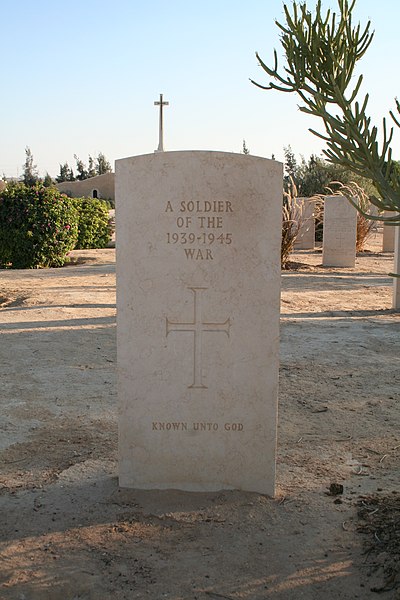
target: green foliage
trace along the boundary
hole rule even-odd
[[[303,158],[296,174],[296,179],[299,183],[300,195],[306,197],[310,197],[319,194],[325,194],[327,186],[333,181],[341,181],[347,183],[346,173],[337,166],[331,165],[318,156],[312,155],[307,163]]]
[[[284,190],[289,191],[293,183],[298,186],[297,171],[297,162],[294,154],[292,150],[290,145],[284,148],[284,155],[285,159],[284,166]]]
[[[112,171],[112,169],[111,165],[103,153],[100,152],[97,157],[96,160],[96,174],[99,175],[105,174]]]
[[[39,180],[37,167],[34,163],[33,159],[33,155],[29,147],[26,147],[25,150],[26,157],[23,169],[24,170],[23,179],[24,184],[28,186],[34,186]]]
[[[48,172],[46,172],[46,174],[43,180],[43,186],[46,187],[52,187],[54,186],[54,182],[52,178]]]
[[[109,198],[101,198],[101,200],[106,206],[108,210],[116,209],[115,208],[115,201]]]
[[[73,200],[79,216],[78,230],[79,228],[78,239],[75,247],[80,249],[97,248],[102,248],[106,247],[111,238],[111,228],[109,220],[109,214],[108,203],[100,199],[90,198],[74,198]]]
[[[65,264],[68,252],[74,248],[78,235],[78,215],[72,200],[61,194],[58,190],[39,185],[30,187],[20,183],[13,185],[7,185],[6,189],[0,192],[0,267],[23,268],[59,267]]]
[[[68,163],[60,164],[60,172],[56,179],[57,183],[68,181],[83,180],[107,173],[112,171],[111,165],[103,153],[100,152],[96,158],[89,155],[88,160],[88,166],[74,153],[74,158],[76,162],[76,178],[73,171],[69,166]]]
[[[100,152],[96,158],[89,155],[89,168],[75,153],[74,156],[76,163],[76,169],[78,174],[76,178],[78,180],[84,180],[89,178],[107,173],[112,171],[111,165],[103,153]]]
[[[59,183],[69,181],[75,181],[75,177],[74,176],[73,171],[69,166],[67,162],[62,165],[60,163],[60,172],[58,176],[56,178],[57,183]]]
[[[313,14],[304,3],[292,3],[292,12],[284,5],[286,24],[276,23],[281,32],[281,42],[286,60],[282,75],[278,70],[278,53],[274,50],[274,66],[268,67],[256,53],[260,65],[272,80],[266,85],[254,84],[263,89],[297,93],[303,102],[299,109],[322,120],[325,130],[323,134],[309,130],[327,142],[326,156],[328,160],[372,181],[380,197],[374,196],[369,199],[381,211],[386,210],[400,213],[400,179],[392,158],[391,142],[394,128],[388,128],[383,118],[383,143],[379,144],[377,127],[371,126],[371,120],[366,113],[369,98],[368,94],[360,103],[357,99],[363,76],[355,77],[356,64],[364,55],[373,39],[369,21],[363,31],[360,26],[353,27],[352,16],[355,0],[338,0],[339,15],[328,10],[326,16],[321,13],[321,0],[318,0]],[[380,216],[371,218],[385,220],[400,225],[399,217],[384,218]],[[400,128],[400,123],[391,112],[394,121]],[[400,103],[396,100],[396,108],[400,114]],[[362,206],[356,206],[361,213]]]
[[[96,168],[95,162],[93,158],[89,154],[89,161],[88,174],[87,172],[88,178],[90,178],[95,176],[98,174]]]
[[[250,152],[248,148],[247,147],[246,142],[243,138],[243,143],[242,150],[243,154],[248,155],[250,154]]]
[[[345,185],[355,181],[369,196],[378,194],[371,181],[352,172],[339,165],[333,164],[316,155],[311,155],[307,162],[302,156],[300,164],[297,163],[292,176],[299,190],[299,196],[308,197],[327,194],[327,190],[333,186],[333,182],[339,182]]]
[[[75,154],[74,153],[74,157],[76,162],[76,170],[78,174],[77,173],[76,179],[81,181],[86,179],[89,177],[89,173],[84,162]]]

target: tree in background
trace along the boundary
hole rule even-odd
[[[370,180],[354,173],[342,166],[330,163],[322,157],[314,154],[307,161],[301,156],[301,162],[296,164],[293,177],[299,189],[299,195],[305,197],[310,197],[316,195],[323,195],[331,192],[332,188],[337,189],[340,184],[347,185],[353,182],[363,189],[368,196],[376,195],[378,193]],[[336,185],[332,182],[338,182]]]
[[[293,185],[296,189],[298,185],[297,172],[297,161],[293,152],[290,145],[284,148],[284,190],[287,194]]]
[[[113,171],[110,163],[109,162],[106,158],[104,154],[100,152],[97,157],[96,160],[96,174],[99,175],[105,174]]]
[[[89,164],[88,169],[88,178],[90,178],[95,176],[98,174],[96,168],[95,161],[92,157],[90,154],[88,160]]]
[[[74,158],[76,162],[76,170],[77,172],[76,179],[80,181],[87,179],[89,177],[89,173],[87,168],[84,162],[75,154],[74,153]]]
[[[243,139],[242,153],[249,156],[250,152],[246,145],[246,141]]]
[[[278,69],[277,51],[274,51],[274,67],[268,67],[256,53],[260,65],[272,80],[266,85],[254,84],[263,89],[297,93],[302,100],[301,111],[321,119],[325,129],[324,134],[309,130],[327,143],[327,148],[324,153],[330,163],[341,166],[372,181],[378,193],[369,199],[378,209],[400,213],[400,180],[396,163],[392,158],[391,144],[393,133],[393,126],[389,130],[383,118],[383,140],[381,146],[378,141],[378,129],[371,126],[371,120],[366,113],[369,98],[367,94],[361,103],[357,100],[363,77],[354,78],[355,66],[367,50],[373,38],[370,32],[370,21],[362,32],[360,26],[352,27],[352,11],[356,1],[338,0],[340,14],[332,13],[329,9],[325,17],[321,12],[321,0],[317,0],[314,18],[305,2],[299,5],[293,2],[293,15],[284,4],[286,24],[276,23],[281,32],[281,42],[286,60],[282,74]],[[399,216],[385,217],[373,217],[395,224],[400,225]],[[391,110],[390,114],[395,124],[400,127],[400,123]],[[400,103],[396,100],[397,110],[400,114]],[[362,206],[357,205],[358,211],[363,212]]]
[[[23,167],[23,181],[26,186],[34,186],[39,180],[37,165],[34,164],[33,155],[30,148],[27,146],[25,149],[26,158]]]
[[[58,176],[56,178],[57,183],[59,183],[67,181],[75,181],[75,177],[74,176],[73,171],[69,166],[67,162],[62,165],[60,163],[60,172]]]
[[[54,184],[54,182],[52,178],[48,172],[46,172],[46,174],[43,180],[43,186],[46,187],[52,187]]]
[[[74,155],[76,162],[76,167],[77,173],[76,180],[84,180],[89,178],[107,173],[112,171],[111,165],[102,152],[101,151],[95,159],[89,154],[88,161],[89,166],[87,167],[85,163],[75,154]]]
[[[77,175],[75,176],[72,168],[70,168],[68,162],[59,165],[60,169],[59,173],[55,179],[56,183],[60,183],[68,181],[83,180],[113,171],[110,163],[102,152],[99,152],[98,156],[94,158],[90,154],[88,158],[88,166],[74,153]],[[29,147],[26,147],[25,151],[26,157],[23,167],[23,181],[25,185],[30,186],[43,182],[46,187],[53,186],[54,182],[48,172],[43,180],[39,177],[37,166],[34,162],[33,155]],[[3,173],[3,179],[6,180],[6,177]]]

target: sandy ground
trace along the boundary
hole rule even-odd
[[[352,270],[321,268],[321,253],[301,251],[292,258],[304,265],[282,275],[281,379],[277,487],[277,498],[235,491],[204,494],[173,491],[125,491],[117,488],[116,431],[115,250],[73,251],[74,264],[58,270],[0,272],[1,361],[0,478],[0,598],[6,600],[115,600],[144,598],[178,600],[294,600],[400,598],[400,578],[393,566],[398,559],[384,542],[384,530],[361,533],[360,506],[371,516],[382,514],[381,503],[390,502],[400,511],[399,456],[400,315],[391,310],[390,272],[394,256],[379,253],[380,240],[377,234]]]

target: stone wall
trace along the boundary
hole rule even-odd
[[[66,194],[72,197],[96,197],[104,199],[109,199],[113,201],[115,200],[114,182],[115,177],[115,173],[108,173],[81,181],[62,182],[56,185],[57,189]]]

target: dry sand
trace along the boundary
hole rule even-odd
[[[386,275],[392,269],[393,255],[379,253],[381,239],[377,233],[369,246],[370,251],[359,256],[354,270],[321,268],[321,253],[301,251],[292,257],[301,267],[282,274],[281,378],[277,486],[276,499],[237,491],[205,493],[123,491],[118,488],[116,456],[117,428],[115,313],[115,250],[73,251],[76,264],[60,269],[0,272],[1,361],[0,480],[0,598],[6,600],[113,600],[150,598],[156,600],[294,600],[400,598],[400,581],[396,543],[386,541],[400,524],[399,453],[400,314],[391,310],[391,279]],[[368,526],[357,514],[360,509],[370,522]],[[375,526],[378,517],[386,517],[379,530]]]

